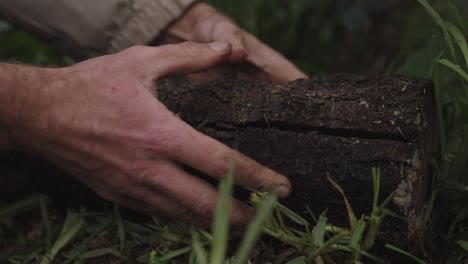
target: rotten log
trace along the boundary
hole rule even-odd
[[[346,223],[346,210],[342,198],[326,179],[327,172],[337,181],[344,190],[358,217],[362,214],[369,215],[372,206],[373,188],[372,167],[381,167],[380,202],[394,192],[394,199],[389,209],[408,218],[408,222],[398,221],[389,221],[389,232],[401,233],[395,236],[401,238],[402,233],[410,236],[415,233],[422,207],[426,198],[428,174],[428,158],[434,151],[434,110],[431,81],[400,76],[392,77],[370,77],[336,74],[336,75],[316,77],[308,80],[300,80],[284,85],[260,84],[237,80],[219,81],[195,86],[161,83],[158,90],[160,100],[184,120],[202,131],[267,166],[289,177],[293,185],[293,193],[284,202],[289,208],[306,215],[306,205],[317,215],[326,210],[332,219]]]
[[[380,202],[394,192],[394,197],[389,209],[408,218],[408,222],[396,220],[387,221],[387,225],[391,225],[386,236],[395,241],[414,235],[425,198],[429,171],[427,158],[434,149],[432,84],[429,80],[404,77],[369,77],[337,74],[292,82],[284,85],[256,83],[238,80],[219,80],[194,86],[167,81],[159,83],[158,94],[160,100],[187,122],[211,137],[215,138],[267,166],[289,177],[293,185],[293,193],[283,202],[290,208],[307,216],[307,206],[317,215],[326,210],[334,223],[347,224],[346,211],[342,197],[325,178],[328,172],[344,190],[357,216],[370,213],[372,207],[373,187],[371,167],[381,167]],[[5,164],[3,182],[13,181],[0,186],[1,199],[16,191],[45,190],[58,196],[70,193],[70,184],[56,184],[51,192],[50,179],[63,182],[63,172],[49,167],[35,158],[21,159],[9,153],[0,156],[1,164]],[[23,178],[21,188],[12,188],[19,178]],[[88,192],[78,197],[91,197]],[[74,184],[76,192],[83,191]]]

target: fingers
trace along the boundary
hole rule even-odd
[[[259,190],[272,190],[278,187],[278,195],[281,199],[289,194],[291,188],[290,183],[287,178],[263,166],[242,154],[211,138],[193,129],[181,121],[179,128],[174,135],[174,146],[181,146],[174,149],[170,150],[169,154],[174,159],[201,171],[217,179],[222,179],[227,175],[231,161],[235,161],[234,178],[235,182],[241,186],[253,188]]]
[[[172,218],[179,221],[184,221],[200,227],[209,227],[217,208],[217,204],[219,200],[219,194],[213,187],[202,180],[187,173],[169,161],[156,161],[153,169],[146,169],[145,176],[139,175],[128,175],[133,179],[128,184],[119,188],[109,187],[113,185],[100,181],[84,181],[88,186],[107,200],[114,202],[127,208],[151,215],[161,215]],[[250,221],[254,216],[255,210],[236,199],[232,199],[230,209],[230,224],[235,228],[245,228]]]
[[[232,53],[226,61],[232,63],[239,63],[246,60],[258,68],[265,73],[269,81],[278,82],[284,82],[301,78],[306,78],[308,77],[289,61],[280,54],[269,47],[250,34],[242,30],[231,21],[222,17],[217,20],[208,20],[198,26],[198,29],[195,33],[195,40],[203,42],[213,41],[217,40],[226,42],[232,44]],[[240,75],[249,79],[258,80],[258,71],[250,71]]]
[[[158,50],[156,57],[153,58],[154,64],[150,66],[150,71],[152,79],[158,78],[170,75],[184,75],[196,72],[200,72],[212,67],[225,60],[230,56],[232,48],[231,45],[225,42],[200,43],[190,42],[185,42],[185,43],[161,46],[157,48]]]
[[[246,33],[244,37],[244,42],[248,51],[254,51],[256,52],[248,52],[249,54],[246,60],[261,69],[268,76],[271,81],[276,82],[285,82],[294,80],[302,78],[307,78],[307,75],[301,71],[293,64],[280,54],[263,43],[250,34]]]
[[[230,56],[228,57],[227,62],[232,63],[239,63],[243,61],[244,61],[247,56],[247,53],[245,49],[242,36],[239,34],[233,33],[228,34],[222,35],[219,40],[227,43],[231,44],[232,48],[232,51]]]
[[[182,214],[178,214],[170,211],[169,215],[184,218],[192,217],[192,221],[196,220],[198,225],[206,226],[210,222],[216,211],[219,198],[219,193],[210,185],[204,181],[187,173],[171,162],[167,161],[158,162],[154,169],[154,175],[147,178],[147,185],[156,194],[163,194],[171,199],[172,201],[177,203],[188,209]],[[232,226],[245,226],[254,217],[254,209],[235,199],[231,199],[230,220]]]
[[[211,216],[202,216],[196,213],[184,206],[176,202],[172,199],[159,192],[156,192],[152,189],[146,186],[131,187],[126,193],[108,192],[104,193],[101,192],[100,195],[107,200],[129,209],[135,210],[148,215],[168,217],[175,220],[193,224],[195,226],[205,228],[210,228]]]
[[[193,34],[194,38],[194,41],[201,42],[205,42],[220,41],[228,43],[232,46],[232,52],[228,58],[226,62],[232,63],[236,63],[244,61],[247,55],[243,41],[242,32],[232,21],[223,16],[219,17],[217,17],[212,19],[208,19],[200,22],[197,26]]]

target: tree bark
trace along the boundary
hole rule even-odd
[[[263,164],[289,177],[293,185],[293,192],[284,202],[288,207],[306,216],[308,206],[316,216],[325,210],[335,224],[347,224],[346,211],[342,197],[325,178],[328,172],[344,190],[357,216],[371,213],[373,193],[372,167],[380,167],[381,175],[379,203],[394,192],[394,197],[389,209],[408,218],[408,222],[396,220],[386,221],[390,228],[384,228],[391,239],[398,239],[415,234],[422,207],[426,198],[429,171],[428,158],[434,151],[434,105],[432,96],[432,84],[429,80],[401,77],[369,77],[339,74],[292,82],[287,84],[265,84],[236,80],[220,80],[198,85],[181,84],[174,81],[160,82],[158,92],[159,99],[184,120],[204,133],[221,141]],[[82,191],[76,184],[60,183],[51,186],[50,182],[64,182],[63,173],[34,158],[18,158],[17,154],[5,153],[0,156],[4,176],[0,180],[0,199],[12,198],[12,193],[47,190],[57,196],[69,195],[71,186],[79,193],[80,201],[93,199],[86,190]]]
[[[206,134],[219,140],[267,166],[289,177],[293,185],[293,192],[284,202],[288,207],[307,216],[307,205],[316,216],[327,209],[331,220],[343,225],[347,222],[345,205],[341,196],[325,178],[328,172],[344,190],[357,216],[370,213],[372,208],[373,186],[372,167],[380,167],[381,177],[379,203],[393,193],[394,197],[388,209],[407,218],[407,222],[396,220],[386,222],[393,227],[388,230],[391,236],[400,238],[406,234],[410,237],[416,233],[421,210],[426,198],[429,171],[428,159],[435,151],[433,87],[431,81],[400,76],[392,77],[371,77],[338,74],[316,77],[309,80],[300,80],[284,85],[255,83],[238,80],[221,80],[199,85],[176,85],[170,82],[161,82],[158,89],[159,98],[184,120]]]

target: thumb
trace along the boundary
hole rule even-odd
[[[192,73],[204,71],[209,68],[214,66],[226,60],[230,55],[232,51],[231,45],[225,42],[200,43],[190,42],[184,42],[186,43],[160,46],[157,60],[158,62],[155,66],[154,71],[152,71],[153,77],[159,78],[171,75],[186,75]]]

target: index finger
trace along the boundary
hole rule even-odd
[[[252,64],[256,66],[265,72],[269,77],[271,81],[278,82],[285,82],[294,80],[302,78],[307,78],[307,75],[300,70],[291,62],[279,53],[260,41],[250,34],[246,33],[244,37],[246,49],[249,54],[246,60]],[[248,52],[253,51],[255,52]]]
[[[239,152],[232,149],[218,141],[199,132],[180,120],[183,123],[175,134],[174,142],[173,146],[179,146],[171,150],[169,154],[172,159],[185,164],[219,180],[224,179],[229,171],[231,161],[234,160],[235,164],[234,171],[234,181],[239,185],[259,190],[269,191],[278,188],[278,196],[282,198],[287,196],[291,189],[291,185],[288,179],[284,176],[270,169],[263,166]]]

